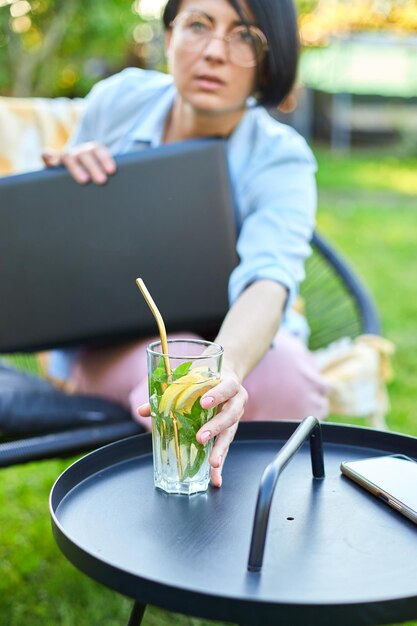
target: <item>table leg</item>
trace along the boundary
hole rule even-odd
[[[133,606],[127,626],[140,626],[141,623],[145,612],[146,606],[146,604],[142,604],[138,602],[135,602]]]

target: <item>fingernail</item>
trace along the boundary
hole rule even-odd
[[[207,442],[210,438],[211,436],[211,432],[207,431],[204,431],[200,436],[200,442],[203,444]]]
[[[209,396],[208,397],[203,397],[200,403],[203,409],[204,408],[208,408],[214,405],[215,400],[213,397]]]

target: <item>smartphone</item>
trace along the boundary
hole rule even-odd
[[[417,462],[407,456],[398,454],[342,463],[340,467],[342,473],[384,501],[390,506],[417,524]]]

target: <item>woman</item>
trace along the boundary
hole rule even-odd
[[[303,272],[304,260],[309,253],[308,243],[314,226],[315,203],[314,160],[303,139],[293,130],[272,119],[261,105],[277,105],[289,93],[295,77],[298,48],[296,15],[291,0],[169,0],[165,8],[164,19],[170,75],[129,69],[98,84],[87,98],[88,105],[75,136],[63,153],[44,153],[46,166],[63,163],[78,183],[104,183],[116,170],[112,154],[152,147],[165,143],[213,135],[227,138],[230,173],[241,223],[237,245],[240,263],[230,278],[230,309],[215,340],[225,348],[221,383],[201,397],[202,408],[220,406],[217,416],[201,428],[197,435],[200,444],[217,437],[210,459],[212,484],[220,487],[222,467],[240,419],[300,419],[310,413],[323,418],[327,411],[327,389],[302,341],[291,330],[294,314],[291,310]],[[70,380],[77,391],[105,395],[134,409],[140,404],[137,415],[140,421],[149,423],[145,353],[147,340],[119,348],[79,351],[71,363]]]

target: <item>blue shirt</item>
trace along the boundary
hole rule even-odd
[[[282,325],[292,327],[294,320],[291,306],[297,294],[298,285],[304,277],[304,262],[310,253],[309,242],[314,228],[316,207],[315,160],[305,141],[294,129],[275,120],[261,107],[252,106],[248,102],[248,108],[227,142],[228,163],[237,212],[237,250],[240,262],[231,275],[229,283],[229,299],[232,304],[247,286],[258,279],[271,279],[283,285],[289,291]],[[166,121],[177,93],[171,76],[153,71],[130,68],[97,84],[86,98],[86,108],[77,130],[69,143],[70,147],[89,141],[96,141],[107,146],[114,155],[158,146],[161,142]],[[56,354],[52,362],[52,374],[63,376],[65,361]]]

